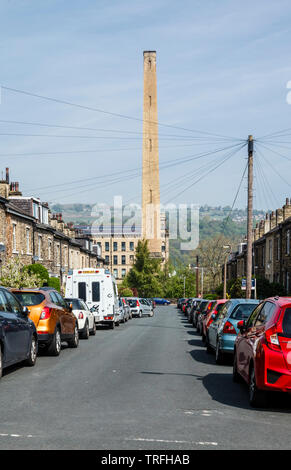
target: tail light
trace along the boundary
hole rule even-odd
[[[223,333],[228,334],[237,334],[237,333],[233,325],[228,321],[227,321],[224,326],[223,331]]]
[[[78,316],[79,319],[83,319],[84,317],[83,313],[81,311]]]
[[[50,308],[45,306],[42,311],[40,317],[41,320],[49,319],[51,314],[51,310]]]
[[[279,350],[281,350],[279,341],[277,333],[277,329],[276,326],[274,326],[265,331],[264,337],[265,335],[265,340],[267,344],[270,349]]]
[[[136,306],[140,306],[139,300],[136,301]]]

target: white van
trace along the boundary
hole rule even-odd
[[[67,277],[65,298],[79,298],[83,299],[94,314],[96,324],[106,324],[112,329],[118,321],[119,302],[116,281],[114,277],[109,270],[102,268],[84,268],[80,269],[74,269]]]

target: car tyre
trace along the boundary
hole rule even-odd
[[[113,321],[109,324],[109,328],[112,329],[116,328],[115,327],[115,322]]]
[[[89,325],[87,321],[86,320],[85,328],[81,336],[82,339],[88,340],[90,335]]]
[[[217,338],[215,353],[215,358],[216,364],[220,365],[223,364],[224,360],[223,359],[223,354],[220,348],[219,339]]]
[[[1,379],[3,371],[3,355],[1,345],[0,346],[0,379]]]
[[[37,354],[37,340],[35,336],[33,335],[32,337],[30,349],[28,358],[26,359],[25,364],[26,365],[30,367],[34,366],[36,362]]]
[[[93,326],[93,327],[90,331],[90,335],[95,336],[96,334],[96,324],[94,319]]]
[[[249,388],[249,402],[252,407],[259,408],[266,407],[267,405],[267,397],[266,392],[263,391],[258,389],[257,387],[254,367],[252,366],[250,371]]]
[[[61,335],[60,328],[58,327],[56,327],[53,337],[52,341],[48,347],[47,350],[48,354],[52,356],[59,356],[61,351]]]
[[[71,348],[77,348],[79,345],[79,335],[78,326],[79,325],[75,324],[74,331],[72,339],[68,340],[68,346]]]
[[[242,379],[239,373],[238,372],[237,367],[237,363],[236,352],[234,353],[233,364],[233,376],[232,374],[233,382],[236,383],[241,383],[242,381]]]

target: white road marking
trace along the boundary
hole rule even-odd
[[[131,438],[125,440],[136,441],[151,442],[170,443],[193,444],[191,445],[207,445],[216,446],[219,444],[216,442],[199,441],[197,442],[181,440],[170,440],[160,439],[140,438]]]
[[[23,438],[28,438],[37,437],[30,434],[26,435],[14,434],[4,433],[0,433],[0,437],[6,437]]]

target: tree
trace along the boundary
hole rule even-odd
[[[61,289],[60,282],[59,278],[54,277],[50,277],[48,280],[48,286],[53,288],[60,292],[61,292]]]
[[[42,264],[36,263],[35,264],[31,264],[24,267],[24,270],[26,270],[31,274],[35,274],[39,276],[43,281],[47,283],[49,280],[49,275],[48,271]]]
[[[185,280],[185,297],[196,297],[196,277],[195,273],[191,269],[184,267],[179,267],[175,271],[173,267],[168,269],[168,276],[165,282],[164,291],[167,298],[184,298],[184,278]]]
[[[43,282],[42,278],[37,274],[31,273],[26,269],[24,269],[24,265],[21,261],[19,257],[15,257],[8,260],[8,262],[2,267],[1,276],[1,285],[8,287],[20,288],[25,287],[38,287],[42,286]]]
[[[161,270],[161,261],[162,260],[150,257],[147,240],[139,240],[136,248],[135,257],[135,263],[127,275],[124,281],[124,285],[128,287],[137,289],[139,296],[144,297],[148,297],[163,296],[162,282],[163,274]]]

